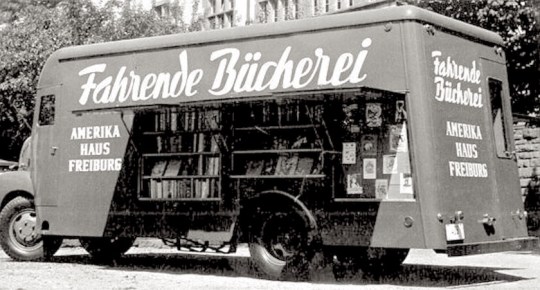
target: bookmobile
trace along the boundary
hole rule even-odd
[[[537,239],[528,237],[513,147],[508,84],[501,38],[494,33],[411,6],[398,6],[302,20],[222,30],[131,40],[61,49],[50,57],[40,76],[33,129],[31,173],[19,178],[32,181],[33,188],[16,179],[17,172],[2,186],[1,243],[8,256],[23,261],[53,256],[63,238],[78,238],[85,249],[95,258],[114,258],[126,252],[137,237],[156,237],[178,249],[232,253],[239,243],[248,243],[253,268],[266,277],[277,279],[290,269],[305,271],[315,254],[321,253],[330,260],[376,269],[391,269],[401,264],[411,248],[425,248],[455,256],[535,247]]]

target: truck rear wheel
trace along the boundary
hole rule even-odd
[[[134,242],[136,238],[128,237],[113,238],[101,237],[93,237],[89,238],[79,238],[82,247],[87,251],[94,260],[103,261],[109,261],[118,258],[130,249]]]
[[[310,253],[308,241],[308,228],[303,219],[295,213],[274,213],[263,220],[260,231],[253,236],[252,240],[249,244],[249,248],[252,264],[252,268],[256,273],[262,277],[275,280],[290,277],[294,279],[304,279],[309,271],[309,257]]]
[[[33,202],[27,198],[21,197],[17,197],[6,204],[0,213],[0,244],[5,253],[12,258],[16,260],[26,261],[42,259],[48,259],[54,255],[61,245],[62,239],[53,237],[43,237],[38,227],[36,220],[36,214]]]

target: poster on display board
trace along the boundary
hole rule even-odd
[[[376,163],[376,159],[374,158],[365,158],[363,164],[363,169],[364,179],[376,179],[376,170],[377,172]]]
[[[393,155],[383,155],[383,174],[394,174],[398,173],[398,166],[396,156],[396,155],[391,154]]]
[[[356,164],[356,147],[357,147],[355,142],[344,142],[342,146],[343,146],[342,153],[342,164]]]
[[[361,146],[363,155],[377,155],[377,136],[372,134],[362,135]]]
[[[363,193],[362,180],[361,174],[348,174],[347,177],[347,194],[361,194]]]
[[[375,190],[376,196],[374,196],[378,199],[386,199],[388,194],[388,180],[386,179],[377,179],[375,185]]]
[[[366,106],[366,125],[369,127],[380,127],[382,124],[382,108],[381,103],[367,103]]]
[[[412,179],[411,175],[401,173],[400,176],[400,193],[403,194],[413,194],[413,188]]]

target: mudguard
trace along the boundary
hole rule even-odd
[[[11,196],[10,194],[16,195],[17,192],[30,197],[34,195],[33,185],[32,184],[29,171],[13,171],[0,174],[0,202],[2,207],[8,202],[10,198],[5,198]]]

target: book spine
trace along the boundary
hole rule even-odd
[[[151,179],[150,182],[150,198],[156,198],[157,194],[157,181],[153,179]]]
[[[157,199],[163,198],[163,186],[162,181],[158,180],[156,182],[156,194],[155,198],[159,198]]]
[[[172,111],[174,112],[171,112],[170,127],[171,131],[176,132],[178,129],[178,113],[176,111]]]

